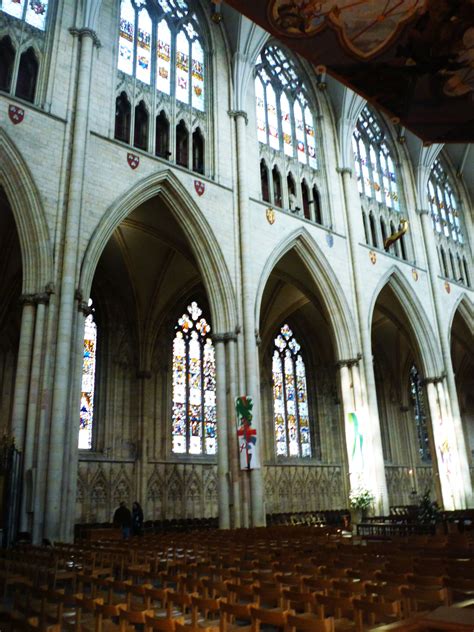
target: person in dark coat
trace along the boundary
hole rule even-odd
[[[116,510],[113,517],[113,521],[114,525],[122,529],[122,534],[124,539],[129,539],[132,526],[132,515],[130,511],[126,506],[125,502],[121,501],[119,506]]]
[[[142,532],[144,516],[143,511],[138,501],[134,501],[132,508],[132,531],[133,535],[142,535]]]

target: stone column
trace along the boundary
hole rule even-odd
[[[140,393],[141,407],[139,418],[140,428],[138,440],[137,453],[138,464],[137,471],[137,486],[136,495],[142,507],[146,509],[147,499],[148,461],[148,430],[153,419],[153,416],[149,409],[151,399],[148,395],[148,388],[151,383],[152,372],[148,370],[142,370],[137,373],[140,386]]]
[[[32,355],[29,385],[28,408],[27,414],[23,456],[23,487],[20,518],[20,531],[31,531],[32,523],[34,488],[34,472],[33,467],[36,439],[38,431],[37,425],[40,400],[39,392],[41,371],[44,357],[43,351],[45,314],[46,306],[49,301],[49,294],[34,294],[34,301],[37,305],[32,350]]]
[[[12,420],[12,434],[14,438],[17,449],[23,452],[26,426],[26,422],[31,361],[33,344],[35,305],[34,295],[29,294],[21,296],[20,301],[23,305],[22,314],[18,355],[13,401]]]
[[[371,489],[375,493],[377,500],[377,511],[383,514],[388,512],[388,499],[382,443],[377,403],[375,380],[372,355],[371,334],[366,325],[366,312],[361,284],[361,277],[359,273],[357,255],[358,251],[357,234],[355,223],[356,214],[352,212],[351,198],[352,180],[352,170],[344,167],[337,170],[342,175],[345,204],[345,211],[348,235],[350,257],[350,261],[357,312],[357,317],[362,355],[363,377],[365,378],[361,383],[361,395],[365,419],[361,419],[361,423],[366,421],[368,430],[366,439],[369,443],[372,469]]]
[[[227,358],[228,374],[227,378],[228,390],[228,434],[229,460],[232,484],[232,497],[233,501],[232,520],[232,528],[238,528],[242,527],[241,514],[240,473],[238,454],[238,444],[237,439],[234,407],[237,394],[237,385],[238,381],[236,361],[236,350],[237,334],[229,334],[227,346]]]
[[[446,394],[449,399],[450,417],[453,426],[456,457],[460,470],[462,492],[461,509],[473,505],[473,496],[468,454],[461,417],[453,368],[449,338],[449,334],[443,322],[443,315],[444,311],[440,295],[439,280],[436,273],[437,267],[437,256],[431,219],[427,209],[418,209],[418,214],[420,215],[427,259],[430,284],[434,302],[436,320],[445,374],[447,390]]]
[[[226,363],[225,334],[216,334],[211,335],[215,351],[216,381],[216,400],[217,422],[217,433],[218,447],[217,454],[218,464],[217,468],[218,492],[219,529],[230,529],[229,497],[229,487],[228,483],[229,469],[228,446],[228,438],[227,427],[228,423],[226,393]]]
[[[70,30],[80,41],[77,87],[73,117],[74,121],[72,133],[70,170],[62,263],[56,351],[49,447],[49,456],[46,499],[45,536],[53,540],[63,537],[69,530],[61,519],[68,489],[65,483],[67,476],[65,469],[73,466],[67,462],[70,452],[70,438],[65,430],[70,427],[67,422],[70,412],[71,388],[79,388],[72,381],[71,371],[75,357],[71,342],[76,340],[74,325],[75,289],[77,273],[78,250],[84,181],[84,172],[88,134],[88,112],[89,108],[93,45],[98,43],[96,33],[88,29]]]
[[[258,353],[257,340],[258,336],[254,313],[255,295],[255,289],[251,271],[252,254],[249,246],[251,237],[247,185],[247,169],[246,134],[247,114],[242,111],[232,111],[228,114],[234,118],[236,125],[237,153],[237,178],[240,243],[240,253],[242,276],[243,327],[245,360],[246,394],[253,398],[253,426],[257,432],[257,448],[259,452],[261,468],[250,470],[251,510],[252,526],[265,526],[265,519],[263,481],[263,453],[261,447],[260,390],[259,383]]]

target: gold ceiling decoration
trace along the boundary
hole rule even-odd
[[[427,0],[348,0],[337,2],[333,0],[270,0],[268,11],[268,18],[273,27],[284,35],[292,37],[310,37],[329,26],[337,31],[342,44],[352,54],[363,59],[368,59],[377,54],[390,43],[404,24],[411,19],[419,16],[427,10]]]

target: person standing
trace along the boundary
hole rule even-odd
[[[126,506],[125,502],[121,501],[119,506],[116,510],[113,517],[113,521],[114,525],[122,529],[122,535],[124,539],[128,539],[130,536],[132,525],[132,515],[130,511]]]
[[[138,501],[134,501],[132,508],[132,531],[133,535],[142,535],[142,532],[144,516],[143,511]]]

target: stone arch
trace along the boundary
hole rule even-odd
[[[13,213],[20,241],[23,273],[22,292],[26,294],[35,293],[44,290],[45,286],[52,281],[52,261],[50,237],[40,196],[30,171],[24,159],[12,141],[4,130],[0,129],[0,185],[4,188]]]
[[[466,293],[463,292],[458,298],[451,312],[448,324],[449,339],[451,340],[451,336],[454,317],[458,311],[465,322],[471,333],[474,337],[474,305]]]
[[[327,312],[334,337],[335,349],[338,358],[346,358],[355,357],[360,350],[357,345],[358,335],[349,307],[341,286],[329,262],[318,245],[305,228],[300,228],[291,234],[273,251],[272,256],[268,259],[262,272],[256,294],[255,309],[256,323],[259,319],[262,299],[266,284],[272,271],[280,259],[293,249],[306,267],[320,293],[319,294],[322,304]]]
[[[436,343],[436,337],[419,299],[407,280],[396,266],[392,266],[380,280],[373,294],[367,314],[367,321],[365,325],[371,332],[374,309],[378,298],[383,288],[389,285],[398,299],[403,310],[407,315],[411,331],[413,333],[422,366],[422,370],[425,377],[441,375],[442,370],[441,349]]]
[[[86,249],[81,266],[80,284],[85,296],[89,295],[94,274],[100,257],[113,232],[132,211],[147,200],[159,195],[167,204],[169,211],[174,215],[189,243],[196,260],[209,300],[210,308],[215,331],[233,331],[237,324],[237,314],[236,299],[230,275],[223,255],[215,235],[199,208],[183,185],[170,170],[148,176],[124,195],[120,195],[108,208],[99,223]]]

